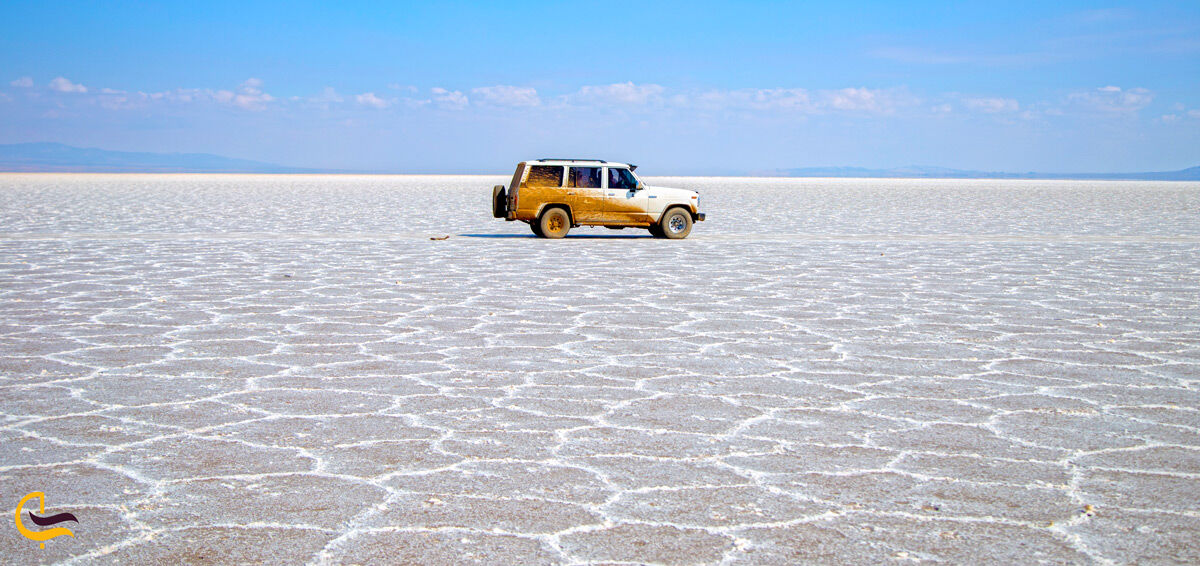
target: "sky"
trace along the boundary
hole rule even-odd
[[[0,143],[51,142],[124,151],[201,152],[299,167],[422,173],[505,173],[521,160],[545,157],[586,157],[638,163],[646,174],[740,174],[825,166],[895,167],[922,165],[989,171],[1112,172],[1175,170],[1200,165],[1200,2],[828,2],[285,2],[6,2],[0,3]]]

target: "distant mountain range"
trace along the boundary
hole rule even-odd
[[[0,144],[0,171],[19,172],[198,173],[296,173],[300,174],[370,172],[291,167],[201,153],[160,153],[113,151],[95,148],[82,148],[56,143],[20,143],[16,144]],[[1155,180],[1200,181],[1200,167],[1168,172],[1101,173],[1044,173],[1034,172],[1016,173],[961,170],[937,167],[911,166],[902,168],[876,169],[853,167],[826,167],[785,169],[755,172],[762,176],[801,177],[891,178],[960,178],[1118,180]]]
[[[160,153],[115,151],[93,148],[80,148],[57,143],[23,143],[19,144],[0,144],[0,171],[17,172],[103,172],[122,173],[133,172],[156,173],[314,173],[327,172],[322,170],[297,168],[201,153]]]
[[[1200,180],[1200,166],[1176,171],[1157,172],[1103,173],[1059,173],[1025,172],[1020,173],[975,171],[923,166],[911,166],[891,169],[875,169],[855,167],[826,167],[787,169],[759,173],[768,176],[799,177],[891,178],[921,178],[1004,179],[1123,180],[1152,180],[1195,181]]]

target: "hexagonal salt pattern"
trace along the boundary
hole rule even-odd
[[[675,178],[653,182],[699,189],[708,217],[686,241],[649,240],[643,231],[580,229],[563,242],[533,239],[525,226],[490,219],[487,198],[499,177],[388,177],[0,175],[0,492],[10,508],[28,491],[45,491],[50,509],[74,512],[76,537],[51,539],[43,551],[11,527],[0,529],[0,555],[7,562],[583,563],[868,563],[920,561],[966,563],[1196,563],[1200,557],[1200,190],[1196,184],[1133,183]]]

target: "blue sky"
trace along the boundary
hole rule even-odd
[[[0,143],[50,141],[120,150],[205,152],[295,166],[421,172],[502,172],[523,158],[576,155],[634,161],[648,173],[719,174],[814,166],[894,167],[914,164],[1001,171],[1096,172],[1166,170],[1200,165],[1200,2],[1133,3],[1027,2],[934,3],[930,2],[805,3],[773,2],[245,3],[235,2],[105,3],[9,2],[0,5]]]

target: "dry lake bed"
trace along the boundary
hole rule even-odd
[[[490,218],[490,187],[502,177],[37,175],[0,175],[0,494],[8,519],[0,531],[1,562],[564,563],[1195,563],[1200,561],[1200,184],[1136,182],[650,178],[651,183],[697,189],[708,218],[684,241],[650,240],[642,230],[578,229],[561,242],[535,239],[525,225]],[[79,519],[41,549],[11,522],[18,500],[32,491],[45,492],[45,514],[69,512]]]

